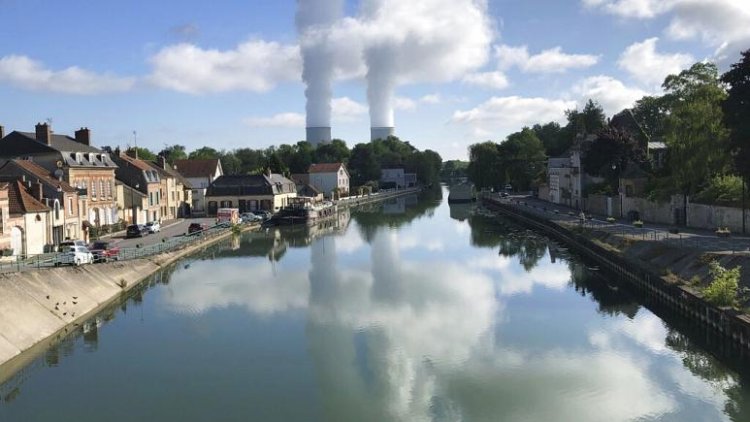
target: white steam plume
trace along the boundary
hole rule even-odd
[[[296,24],[299,35],[301,52],[303,63],[303,80],[306,84],[305,94],[307,99],[306,110],[306,117],[307,127],[330,127],[331,118],[332,80],[334,75],[335,63],[334,47],[328,40],[330,33],[330,27],[342,17],[344,0],[297,0]]]
[[[450,81],[461,77],[467,72],[479,68],[487,62],[490,48],[495,32],[487,11],[487,0],[361,0],[359,17],[344,23],[339,29],[355,32],[346,37],[339,35],[335,39],[360,40],[363,50],[362,56],[367,67],[366,77],[372,127],[392,127],[395,90],[398,85],[409,83]]]

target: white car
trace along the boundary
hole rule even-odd
[[[58,254],[56,259],[55,266],[66,265],[73,265],[78,266],[92,263],[94,259],[92,254],[86,246],[66,246],[61,253]]]
[[[160,223],[156,221],[152,221],[145,224],[145,226],[151,234],[160,232],[161,226],[160,228]]]

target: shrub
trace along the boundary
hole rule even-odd
[[[234,224],[233,226],[232,224],[231,230],[233,234],[241,234],[242,230],[242,226],[239,224]]]
[[[711,303],[718,306],[732,306],[736,305],[738,295],[739,283],[741,267],[739,266],[729,270],[721,266],[717,261],[710,262],[710,273],[712,280],[710,284],[703,291],[705,299]]]
[[[732,175],[725,176],[716,176],[711,179],[708,185],[693,198],[694,202],[709,204],[726,205],[736,205],[741,202],[742,192],[742,178]]]

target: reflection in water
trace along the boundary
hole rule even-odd
[[[625,287],[592,271],[562,248],[509,222],[477,215],[469,208],[441,205],[434,193],[416,202],[408,198],[383,205],[372,205],[318,226],[277,229],[247,235],[212,249],[205,257],[160,280],[164,283],[133,302],[141,312],[151,310],[150,319],[137,327],[154,331],[131,338],[124,329],[120,344],[132,344],[144,338],[172,352],[168,362],[146,353],[137,356],[157,379],[169,379],[169,397],[213,397],[179,404],[188,410],[182,420],[198,420],[201,409],[220,404],[226,420],[294,420],[278,410],[303,406],[304,420],[383,421],[520,421],[748,420],[748,393],[738,375],[625,293]],[[117,333],[105,324],[83,334],[83,341],[59,344],[47,352],[47,363],[65,369],[64,351],[86,346],[100,355],[112,352],[107,345]],[[23,415],[24,395],[44,401],[44,382],[28,392],[18,393],[18,384],[2,386],[0,393],[13,399],[0,403],[0,417]],[[154,412],[175,403],[150,400],[137,380],[130,379],[122,398]],[[242,405],[265,406],[244,396],[267,400],[269,411],[259,416]],[[179,333],[171,339],[179,345],[159,342],[166,329]],[[250,330],[268,324],[270,333]],[[239,373],[237,380],[225,375],[226,371]],[[218,388],[226,397],[212,395]],[[305,357],[291,360],[295,352]],[[287,335],[288,343],[276,342]]]

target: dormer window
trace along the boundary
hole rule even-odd
[[[76,153],[76,161],[78,164],[82,164],[83,160],[83,154],[81,153]]]

